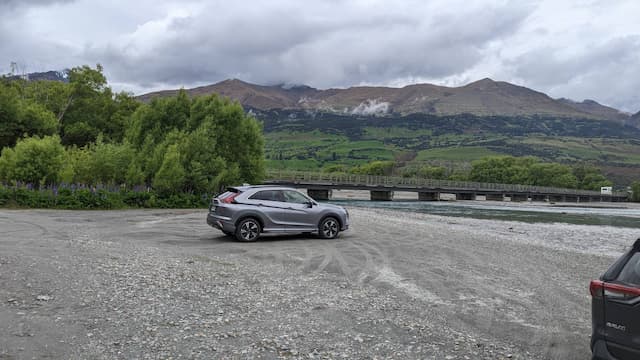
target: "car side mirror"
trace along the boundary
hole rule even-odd
[[[314,204],[313,201],[308,201],[306,204],[308,208],[312,208]]]

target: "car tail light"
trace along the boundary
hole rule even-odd
[[[592,297],[597,298],[602,298],[604,294],[604,284],[602,281],[598,280],[592,280],[590,283],[589,289]]]
[[[604,286],[604,296],[608,298],[624,299],[625,300],[634,298],[640,296],[640,289],[623,285],[606,283]]]
[[[625,300],[634,298],[640,296],[640,289],[619,284],[607,283],[603,282],[599,280],[592,280],[590,284],[590,292],[593,298],[600,298],[604,296],[608,298],[619,299]]]
[[[221,199],[221,202],[229,204],[230,203],[235,203],[235,201],[234,199],[241,193],[235,193],[233,194]]]

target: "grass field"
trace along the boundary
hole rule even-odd
[[[401,166],[410,166],[447,163],[449,168],[468,169],[470,162],[489,156],[505,155],[520,156],[536,156],[543,160],[571,164],[585,163],[603,168],[619,181],[630,182],[640,176],[640,140],[631,138],[605,138],[558,136],[507,136],[498,130],[482,131],[470,131],[417,129],[393,125],[388,127],[365,126],[358,131],[352,129],[342,133],[335,128],[317,129],[302,131],[301,127],[292,127],[290,131],[282,130],[265,133],[267,168],[314,171],[337,165],[352,167],[378,160],[394,160]]]
[[[484,157],[500,155],[506,155],[488,149],[483,147],[474,146],[462,147],[438,148],[419,151],[414,161],[444,160],[449,161],[471,161],[478,160]]]

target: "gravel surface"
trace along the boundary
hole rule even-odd
[[[557,224],[537,224],[444,217],[387,210],[351,208],[352,228],[333,241],[310,237],[269,237],[254,243],[238,243],[205,224],[206,212],[186,210],[78,211],[0,211],[0,359],[64,358],[127,359],[187,358],[394,359],[588,359],[590,327],[589,279],[597,277],[639,234],[635,229]]]

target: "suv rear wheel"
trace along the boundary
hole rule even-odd
[[[338,236],[340,226],[338,220],[334,217],[325,217],[321,222],[319,226],[319,234],[321,238],[328,239],[332,239]]]
[[[252,218],[248,218],[241,220],[236,228],[235,237],[240,241],[249,242],[257,240],[259,238],[261,231],[261,225],[256,219]]]

